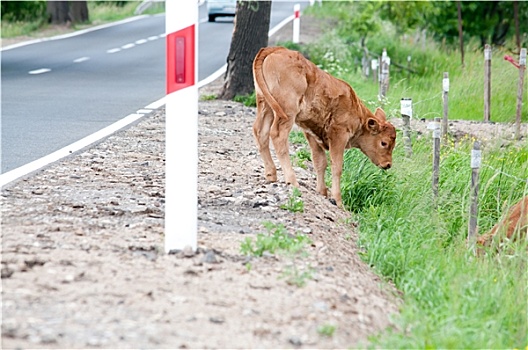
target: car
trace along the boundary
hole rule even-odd
[[[215,22],[217,17],[234,17],[236,10],[236,0],[207,0],[208,20],[210,22]]]

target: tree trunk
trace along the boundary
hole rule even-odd
[[[515,42],[517,47],[517,51],[520,52],[521,48],[521,42],[519,26],[519,16],[518,1],[513,1],[514,22],[515,30]]]
[[[260,49],[268,45],[268,37],[271,9],[271,1],[259,1],[252,0],[248,1],[238,1],[237,6],[234,31],[233,32],[229,53],[227,59],[227,69],[223,88],[219,98],[224,99],[232,99],[237,95],[244,95],[251,94],[254,90],[254,86],[252,68],[252,63],[254,58]]]
[[[70,3],[71,9],[71,18],[73,23],[80,23],[87,22],[89,18],[88,8],[87,5],[87,1],[73,1]]]
[[[50,19],[50,23],[55,24],[66,24],[72,21],[71,20],[69,14],[69,6],[68,1],[57,1],[47,0],[47,12]]]
[[[462,14],[461,9],[461,5],[460,1],[461,0],[457,1],[457,7],[458,23],[459,41],[461,57],[461,64],[464,68],[464,48],[463,29]]]

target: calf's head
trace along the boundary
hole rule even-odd
[[[368,112],[369,115],[363,127],[363,132],[358,141],[359,148],[375,165],[385,170],[391,168],[392,164],[392,152],[394,148],[396,139],[396,132],[394,127],[391,123],[387,122],[385,113],[381,108],[377,108],[374,114]]]

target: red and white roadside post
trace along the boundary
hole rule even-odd
[[[166,93],[166,156],[165,213],[165,252],[190,246],[194,251],[197,247],[197,183],[198,161],[198,89],[196,85],[197,77],[197,62],[198,8],[196,0],[166,0]]]
[[[300,4],[295,4],[294,6],[294,10],[293,29],[293,43],[299,43],[300,33]]]

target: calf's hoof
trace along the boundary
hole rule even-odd
[[[277,182],[277,175],[275,174],[267,174],[266,177],[266,181],[269,182]]]

